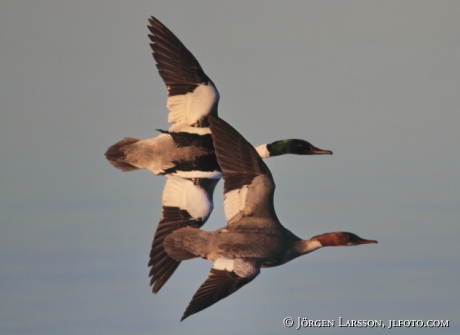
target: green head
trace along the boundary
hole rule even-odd
[[[285,154],[312,155],[327,154],[332,154],[332,151],[319,149],[308,142],[304,140],[294,139],[288,139],[284,140],[276,141],[270,144],[267,144],[267,149],[271,156],[277,156]]]

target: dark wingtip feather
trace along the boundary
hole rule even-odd
[[[207,308],[230,295],[238,290],[243,286],[252,281],[256,277],[258,273],[256,273],[252,276],[248,277],[241,277],[232,272],[224,270],[219,270],[212,268],[207,279],[200,287],[193,297],[186,309],[180,321],[182,321],[188,317],[201,311]]]
[[[201,227],[205,221],[193,219],[188,212],[177,207],[163,206],[162,211],[162,218],[160,221],[154,236],[150,253],[150,259],[148,265],[151,269],[149,275],[151,277],[150,286],[152,286],[152,292],[156,294],[172,275],[180,264],[180,261],[177,261],[169,256],[166,251],[163,244],[166,237],[176,230],[185,227]]]
[[[168,94],[169,96],[185,94],[189,92],[193,92],[197,85],[204,84],[209,84],[210,80],[204,72],[196,58],[171,31],[158,20],[152,16],[149,20],[150,25],[148,27],[150,34],[148,36],[152,43],[150,45],[153,51],[153,56],[157,63],[157,66],[160,71],[160,75],[165,83],[169,87]],[[159,55],[168,56],[166,58]]]
[[[171,258],[170,257],[171,262],[168,262],[167,266],[163,267],[165,268],[161,270],[161,275],[156,276],[152,277],[151,284],[152,288],[152,292],[155,294],[159,291],[168,280],[178,267],[179,266],[181,262],[176,261]]]

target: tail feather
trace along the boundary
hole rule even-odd
[[[163,244],[166,251],[170,257],[178,261],[188,260],[193,258],[200,257],[205,257],[205,252],[201,248],[205,247],[207,243],[203,235],[204,232],[197,228],[191,227],[185,227],[175,231],[165,238]]]
[[[115,167],[125,172],[132,171],[139,169],[139,168],[127,162],[125,153],[124,148],[128,146],[141,140],[134,138],[125,138],[120,141],[109,147],[105,154],[108,161]]]

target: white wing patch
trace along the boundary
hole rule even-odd
[[[228,224],[238,221],[242,217],[244,210],[246,202],[246,198],[248,190],[248,185],[244,185],[241,189],[236,189],[229,192],[224,195],[224,209],[226,217]]]
[[[257,266],[253,260],[240,258],[233,259],[224,257],[219,257],[221,258],[216,259],[212,267],[213,269],[220,270],[224,270],[229,272],[233,272],[240,277],[245,278],[255,278],[260,272],[260,266]]]
[[[234,259],[227,258],[223,257],[219,257],[221,258],[216,259],[212,267],[213,268],[217,270],[223,270],[227,271],[232,272],[234,267]]]
[[[168,118],[168,122],[173,124],[168,131],[177,131],[201,134],[211,133],[209,128],[195,127],[196,122],[211,112],[213,105],[217,104],[219,97],[219,93],[212,83],[207,84],[209,85],[198,85],[193,92],[190,92],[184,95],[179,95],[168,97],[167,102],[167,107],[170,111]]]
[[[201,187],[197,185],[194,185],[193,181],[176,176],[168,175],[166,184],[163,193],[162,204],[165,206],[177,207],[187,211],[193,218],[198,219],[200,218],[204,220],[208,217],[213,208],[213,204],[208,193]]]

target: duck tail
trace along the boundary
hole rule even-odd
[[[202,252],[200,252],[200,247],[206,245],[206,239],[204,236],[205,232],[197,228],[193,227],[186,227],[177,230],[172,233],[166,237],[163,243],[165,249],[169,256],[178,261],[187,260],[198,257],[202,257]]]
[[[110,163],[115,167],[125,172],[132,171],[139,169],[139,168],[129,163],[125,151],[126,147],[141,140],[133,138],[125,138],[120,141],[109,147],[105,154],[105,156]]]

